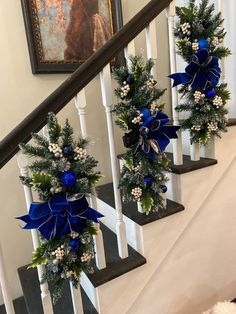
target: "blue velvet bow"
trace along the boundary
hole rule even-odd
[[[71,201],[68,200],[66,194],[59,196],[55,196],[51,198],[48,202],[42,203],[32,203],[30,207],[29,214],[16,218],[22,220],[27,224],[22,228],[27,229],[38,229],[42,236],[48,240],[70,234],[72,231],[77,232],[81,232],[86,225],[86,220],[90,220],[94,222],[98,222],[98,219],[104,216],[88,206],[88,203],[84,195],[81,198]]]
[[[139,140],[135,150],[136,153],[140,148],[150,159],[154,160],[156,155],[157,154],[164,151],[167,146],[172,138],[178,138],[176,133],[180,126],[176,126],[166,125],[169,121],[169,119],[167,115],[163,113],[158,111],[155,116],[151,115],[150,111],[146,108],[144,108],[139,111],[142,113],[142,117],[143,123],[139,129]]]
[[[169,76],[170,78],[174,79],[173,87],[174,87],[180,84],[190,84],[193,89],[206,89],[207,85],[216,86],[219,82],[221,71],[219,64],[219,59],[214,56],[209,56],[209,53],[207,49],[199,49],[195,54],[192,59],[190,63],[185,69],[185,73],[176,73]]]

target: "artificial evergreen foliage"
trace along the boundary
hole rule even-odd
[[[177,7],[176,11],[178,17],[178,21],[175,32],[177,51],[189,65],[194,61],[199,61],[199,51],[207,50],[209,54],[208,58],[203,65],[210,64],[212,59],[216,63],[218,59],[222,59],[230,55],[230,50],[222,44],[226,33],[223,27],[223,20],[220,13],[215,14],[215,8],[214,4],[209,4],[209,0],[201,0],[198,6],[195,0],[190,0],[188,7]],[[192,84],[193,81],[187,82],[183,82],[179,90],[181,97],[181,104],[176,107],[177,111],[190,113],[188,117],[182,124],[182,128],[190,130],[190,137],[192,142],[204,144],[215,137],[220,137],[221,132],[227,131],[226,125],[227,123],[226,115],[228,112],[225,106],[230,97],[230,93],[227,88],[227,84],[218,82],[214,78],[208,79],[207,83],[204,87],[199,84]],[[215,70],[220,74],[220,70],[219,65],[215,63]],[[208,76],[210,71],[203,73]],[[186,73],[189,73],[189,69],[187,66]]]
[[[73,285],[77,288],[79,284],[80,271],[93,272],[90,262],[94,257],[93,236],[96,232],[91,222],[102,216],[97,212],[87,207],[81,210],[76,208],[73,203],[82,199],[86,202],[84,196],[90,192],[100,177],[100,173],[94,170],[97,165],[97,161],[92,157],[88,155],[86,149],[88,142],[86,139],[79,138],[75,141],[73,135],[73,130],[67,119],[63,128],[60,126],[54,114],[49,114],[48,121],[48,139],[38,134],[31,134],[36,144],[37,145],[21,144],[22,151],[27,155],[34,158],[30,166],[30,176],[21,178],[22,183],[32,188],[37,192],[40,199],[44,205],[42,215],[39,208],[34,210],[35,202],[31,207],[29,214],[18,218],[26,222],[25,229],[33,229],[35,223],[39,221],[39,228],[41,244],[33,254],[31,267],[35,267],[42,264],[46,266],[46,270],[42,282],[47,281],[51,283],[54,303],[60,298],[64,281],[68,279],[72,281]],[[48,213],[48,216],[55,225],[51,231],[46,230],[51,228],[47,221],[40,221],[43,217],[43,213],[49,205],[51,211],[53,211],[53,203],[60,212],[54,210],[53,214]],[[90,220],[90,216],[86,214],[89,210],[94,215],[95,213],[96,218]]]
[[[124,144],[128,149],[126,153],[123,157],[123,166],[121,174],[120,187],[122,190],[124,201],[128,202],[131,201],[140,202],[142,207],[146,214],[152,211],[157,211],[163,208],[163,200],[162,193],[167,191],[165,184],[167,180],[165,173],[168,169],[168,165],[169,161],[160,146],[157,138],[153,139],[149,136],[153,129],[157,129],[167,122],[168,118],[162,111],[164,104],[159,102],[159,98],[164,94],[165,90],[157,88],[157,83],[151,74],[151,70],[153,66],[153,61],[151,60],[144,62],[143,58],[139,56],[131,56],[129,60],[129,67],[124,66],[119,68],[114,69],[114,76],[119,85],[115,90],[115,94],[120,101],[114,107],[114,111],[117,117],[116,123],[126,132],[123,138]],[[154,121],[150,125],[145,127],[145,122],[150,120]],[[145,135],[145,132],[150,134]]]

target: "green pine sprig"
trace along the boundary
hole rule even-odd
[[[129,67],[124,66],[119,68],[114,69],[113,74],[118,84],[115,90],[115,96],[119,99],[113,110],[117,117],[116,124],[126,132],[133,132],[138,134],[139,125],[135,119],[140,119],[140,110],[145,108],[154,114],[164,108],[164,104],[159,102],[160,97],[164,94],[165,90],[157,88],[157,83],[152,76],[151,71],[154,64],[152,59],[145,62],[141,56],[131,56],[129,59]],[[122,191],[123,198],[125,202],[140,202],[143,209],[147,214],[153,211],[161,211],[163,207],[162,188],[167,181],[165,173],[168,169],[168,159],[165,154],[158,154],[155,160],[151,160],[145,153],[136,151],[136,145],[129,147],[123,158],[124,165],[121,172],[120,187]],[[147,176],[153,182],[148,185],[144,182]],[[140,193],[139,197],[133,193],[138,187]],[[128,87],[128,93],[123,91]]]
[[[199,39],[205,39],[208,43],[208,50],[210,55],[222,59],[230,55],[231,53],[230,49],[224,46],[223,44],[226,33],[223,26],[223,19],[221,13],[215,13],[215,8],[214,4],[210,4],[209,0],[201,0],[198,6],[195,1],[189,1],[189,5],[185,7],[177,7],[176,12],[177,12],[178,20],[175,31],[176,44],[178,52],[188,64],[191,61],[195,52],[194,43],[197,44]],[[210,140],[215,137],[220,137],[222,132],[227,131],[227,125],[226,116],[228,112],[225,105],[230,98],[230,93],[226,84],[221,83],[214,88],[216,92],[216,96],[212,98],[208,98],[205,90],[193,89],[187,84],[180,87],[179,92],[181,96],[181,102],[175,109],[180,112],[188,112],[188,118],[182,124],[182,128],[190,131],[191,141],[202,144],[206,144]],[[197,102],[194,96],[194,92],[202,92],[203,98]],[[221,98],[222,102],[219,106],[214,105],[214,99]],[[207,86],[208,90],[212,86]]]
[[[81,195],[87,195],[92,192],[101,175],[96,169],[98,163],[93,157],[88,154],[86,149],[89,142],[87,139],[79,138],[74,140],[73,129],[67,119],[63,127],[60,126],[55,115],[50,113],[48,117],[47,129],[49,137],[48,139],[41,135],[37,134],[31,134],[35,144],[21,144],[21,148],[23,152],[30,157],[32,161],[29,166],[30,172],[29,176],[21,176],[20,179],[23,184],[34,189],[38,194],[40,200],[45,202],[49,201],[51,197],[64,195],[77,197]],[[65,280],[70,280],[75,288],[79,286],[80,275],[81,271],[92,272],[93,270],[90,264],[95,255],[94,248],[93,237],[96,233],[96,230],[91,222],[87,219],[86,225],[78,234],[72,233],[58,238],[52,237],[49,241],[41,237],[40,245],[33,254],[32,261],[29,267],[35,267],[41,265],[45,265],[46,270],[42,279],[42,283],[46,281],[49,282],[53,297],[54,304],[61,297]],[[71,186],[66,184],[62,179],[62,174],[67,171],[72,172],[76,178],[75,184]],[[78,239],[78,247],[72,251],[70,242]],[[58,248],[64,251],[61,259],[58,259],[55,252]]]

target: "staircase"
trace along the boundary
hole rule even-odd
[[[84,88],[96,75],[100,73],[101,93],[107,118],[113,181],[97,187],[97,209],[106,216],[101,219],[100,227],[104,241],[106,264],[104,268],[94,263],[94,273],[81,275],[81,291],[84,314],[117,314],[144,314],[196,314],[204,310],[213,302],[219,298],[234,298],[233,289],[236,279],[230,283],[229,274],[235,270],[230,259],[214,261],[213,269],[216,274],[224,262],[228,269],[225,282],[222,273],[217,280],[201,275],[211,271],[206,267],[202,269],[192,258],[199,259],[201,246],[208,242],[196,240],[194,233],[204,234],[204,218],[200,218],[204,211],[208,212],[211,206],[215,206],[218,201],[221,206],[225,206],[221,193],[223,183],[230,184],[231,171],[236,170],[235,160],[236,156],[236,119],[229,120],[230,129],[228,134],[224,135],[222,140],[212,144],[210,152],[203,150],[200,160],[193,160],[190,156],[188,133],[182,132],[183,140],[173,140],[171,150],[166,154],[171,161],[169,177],[167,207],[157,213],[146,215],[137,211],[137,204],[133,203],[117,205],[116,200],[118,193],[119,165],[122,155],[115,151],[115,138],[112,123],[112,83],[110,73],[110,62],[119,52],[124,50],[126,57],[130,54],[135,54],[134,39],[142,30],[146,29],[147,56],[156,59],[155,51],[151,48],[155,47],[156,32],[155,19],[166,8],[170,39],[173,34],[173,20],[175,12],[175,2],[170,0],[152,0],[99,50],[81,66],[56,90],[44,101],[7,136],[0,143],[0,166],[4,167],[19,150],[18,143],[30,141],[30,133],[40,131],[44,125],[49,111],[58,113],[75,97],[82,133],[86,130],[86,100]],[[26,265],[18,269],[19,276],[24,296],[14,302],[16,314],[62,314],[78,313],[73,303],[69,283],[65,284],[63,297],[53,309],[47,311],[42,304],[40,287],[36,268],[28,270]],[[201,295],[202,283],[212,280],[217,288],[215,293],[209,294],[207,288],[203,289]],[[199,290],[195,292],[196,300],[195,305],[183,297],[189,293],[190,300],[193,295],[189,292],[195,285]],[[230,197],[231,187],[223,193],[226,199],[230,198],[232,202],[236,201],[234,196]],[[205,236],[209,237],[210,244],[217,244],[209,232],[205,232]],[[228,220],[236,218],[231,209],[229,217],[223,221],[230,225]],[[208,250],[204,249],[207,259],[207,266],[210,262],[210,256],[206,253],[212,249],[206,245]],[[174,50],[170,46],[170,56],[173,60]],[[23,165],[20,170],[27,171],[28,165]],[[173,109],[175,123],[179,119]],[[228,239],[232,240],[235,235],[232,231]],[[0,314],[5,312],[3,305],[0,309]],[[96,246],[97,254],[100,254],[100,248]],[[225,249],[224,254],[230,254],[229,250]],[[214,225],[219,227],[219,219]],[[219,231],[220,235],[227,230]],[[180,285],[183,278],[184,286]],[[123,224],[125,228],[118,228]]]

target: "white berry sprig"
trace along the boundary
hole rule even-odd
[[[201,130],[201,126],[199,125],[193,125],[191,128],[191,130],[196,131],[200,131]]]
[[[196,39],[192,44],[192,49],[195,51],[199,50],[199,45]]]
[[[155,103],[151,104],[150,111],[152,115],[154,115],[158,112],[159,108],[159,105],[157,104],[153,104]]]
[[[127,97],[128,94],[130,90],[130,85],[125,81],[124,80],[123,85],[121,88],[121,92],[120,94],[121,98]]]
[[[56,158],[63,157],[63,155],[62,150],[58,144],[54,143],[50,143],[48,147],[49,151],[53,153]]]
[[[210,132],[213,132],[217,130],[218,128],[218,126],[217,122],[209,122],[208,124],[207,122],[207,127]]]
[[[190,26],[191,27],[189,23],[184,23],[180,25],[180,29],[184,35],[185,34],[190,35],[191,34],[190,30]]]
[[[156,84],[157,83],[155,79],[151,78],[147,81],[147,83],[146,84],[148,89],[152,89]]]
[[[142,189],[140,187],[136,187],[132,189],[131,194],[134,196],[135,200],[139,200],[142,195]]]
[[[80,160],[86,158],[87,154],[87,150],[80,147],[75,147],[74,151],[76,155],[74,156],[74,160]]]
[[[217,107],[215,108],[218,108],[222,106],[223,106],[223,101],[221,97],[219,96],[215,96],[214,100],[213,101],[213,105]]]
[[[133,118],[131,122],[134,124],[142,124],[142,119],[143,113],[142,115],[138,109],[137,111],[137,116]]]
[[[79,233],[78,233],[74,231],[73,231],[70,233],[70,237],[73,239],[75,239],[79,237]]]
[[[193,97],[194,95],[194,100],[197,104],[198,103],[203,99],[205,98],[205,94],[204,94],[199,91],[195,91]]]
[[[56,261],[58,262],[62,260],[65,254],[64,247],[64,245],[61,245],[61,246],[56,249],[56,250],[52,252],[52,254],[54,257],[55,255],[56,262],[54,259],[55,263],[57,262]]]
[[[92,254],[88,253],[83,253],[83,255],[81,257],[81,262],[85,262],[86,263],[91,261],[92,258],[93,260],[94,256]]]

